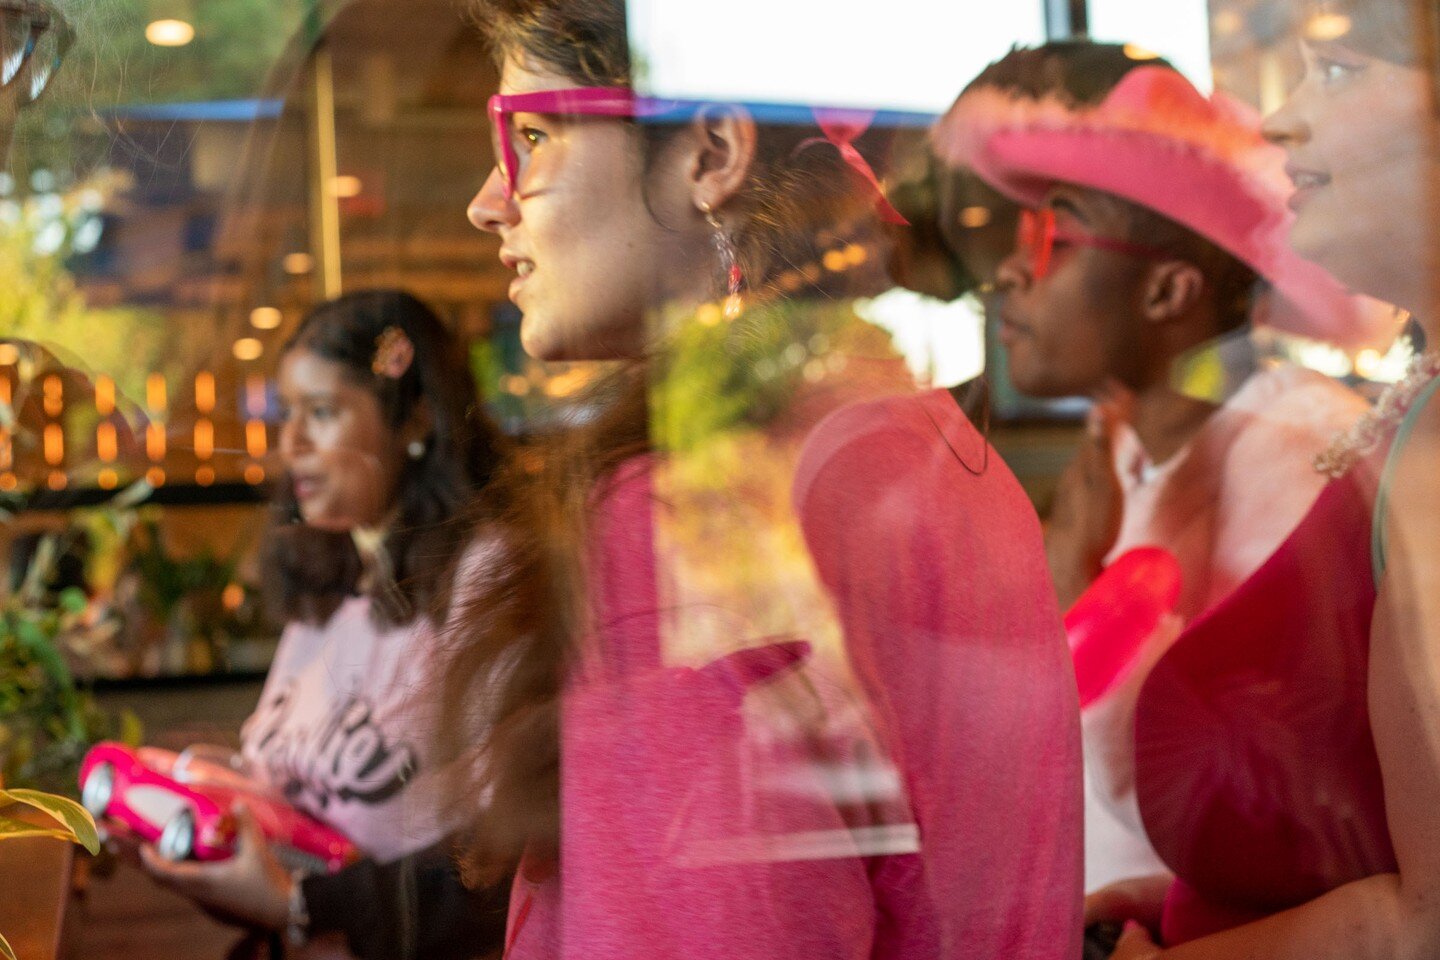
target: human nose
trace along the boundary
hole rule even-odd
[[[1028,259],[1022,250],[1017,248],[1012,250],[1000,263],[995,272],[995,286],[997,291],[1003,293],[1028,289],[1034,281],[1033,273]]]
[[[1310,140],[1310,129],[1302,115],[1302,95],[1297,91],[1292,93],[1282,106],[1264,120],[1262,127],[1262,133],[1266,140],[1275,145],[1285,149],[1292,149]]]
[[[467,208],[467,216],[471,224],[478,229],[498,234],[504,227],[514,226],[519,220],[518,206],[506,188],[504,178],[499,167],[493,168],[481,188]]]
[[[278,446],[281,457],[287,466],[293,463],[296,457],[310,448],[310,439],[299,417],[291,415],[285,418],[280,425]]]

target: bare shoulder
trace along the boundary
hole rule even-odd
[[[1368,404],[1358,393],[1331,377],[1313,370],[1293,364],[1282,364],[1256,374],[1244,392],[1252,393],[1257,412],[1263,412],[1276,421],[1297,428],[1323,433],[1345,429],[1368,409]]]

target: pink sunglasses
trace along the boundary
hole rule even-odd
[[[516,112],[625,119],[685,119],[712,102],[643,97],[626,87],[580,87],[510,95],[496,94],[489,99],[488,108],[494,139],[494,154],[504,182],[507,200],[514,198],[521,175],[521,161],[510,119]],[[867,129],[876,115],[814,108],[803,111],[810,122],[818,123],[825,137],[816,140],[833,143],[847,163],[873,187],[881,217],[890,223],[907,224],[906,220],[890,204],[874,171],[850,142]]]
[[[1036,210],[1022,210],[1017,228],[1017,248],[1026,258],[1033,278],[1038,281],[1048,276],[1053,262],[1054,249],[1057,243],[1096,248],[1144,259],[1161,260],[1169,258],[1171,254],[1161,249],[1116,238],[1105,237],[1074,230],[1068,230],[1058,225],[1055,211],[1049,207]]]
[[[507,198],[514,198],[520,175],[520,159],[511,125],[513,113],[522,112],[550,115],[586,116],[614,118],[657,118],[672,114],[683,115],[698,108],[702,104],[673,100],[661,100],[636,96],[630,88],[584,87],[508,95],[496,94],[489,99],[488,109],[495,141],[495,156],[505,184]]]

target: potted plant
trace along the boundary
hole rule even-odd
[[[23,902],[27,908],[46,910],[51,915],[37,918],[6,915],[7,923],[38,919],[39,923],[21,932],[25,942],[54,943],[58,933],[61,912],[68,887],[70,845],[58,847],[50,841],[60,840],[83,846],[92,854],[98,853],[100,844],[93,818],[79,804],[66,798],[26,789],[0,790],[0,842],[17,841],[17,845],[31,841],[27,849],[40,853],[9,864],[0,858],[0,876],[7,890],[6,904],[10,907]],[[0,959],[20,960],[3,933],[0,929]]]

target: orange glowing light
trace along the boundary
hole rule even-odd
[[[158,488],[164,485],[166,481],[166,475],[164,470],[158,467],[152,467],[146,473],[145,478],[148,484],[152,487]]]
[[[241,584],[231,583],[225,587],[222,593],[222,604],[225,610],[232,613],[237,610],[243,605],[245,598],[245,589]]]
[[[13,464],[13,451],[11,437],[9,431],[0,430],[0,470],[8,470],[12,468]]]
[[[214,375],[206,370],[196,374],[194,387],[196,408],[201,414],[209,414],[214,410],[216,399],[216,384]]]
[[[0,403],[8,406],[12,404],[13,400],[13,385],[8,376],[0,376]]]
[[[268,437],[265,423],[260,420],[253,419],[246,422],[246,446],[248,454],[255,459],[259,459],[265,456],[268,444]]]
[[[209,419],[202,419],[196,422],[194,429],[194,448],[196,456],[201,460],[208,460],[214,453],[214,425]]]
[[[8,473],[0,474],[0,491],[8,492],[13,491],[17,488],[18,484],[16,476],[12,473]]]
[[[258,330],[272,330],[278,328],[283,323],[283,313],[278,309],[271,306],[262,306],[254,308],[250,315],[250,324]]]
[[[95,407],[98,414],[103,417],[111,415],[115,409],[115,382],[111,377],[101,375],[95,380]]]
[[[113,463],[118,455],[118,439],[115,425],[107,421],[99,424],[96,429],[96,444],[97,454],[103,463]]]
[[[43,405],[46,414],[51,417],[59,417],[63,411],[64,403],[64,383],[60,376],[53,374],[45,377],[42,383],[43,398]]]
[[[252,464],[246,468],[243,475],[246,483],[252,485],[257,485],[264,482],[265,478],[265,472],[263,468],[257,464]]]
[[[993,220],[993,213],[991,209],[984,206],[968,206],[960,211],[958,219],[961,226],[970,229],[978,229],[988,226]]]
[[[52,471],[47,478],[47,485],[50,490],[55,491],[59,491],[65,489],[68,484],[68,480],[64,473],[57,471]]]
[[[43,453],[46,463],[52,466],[57,466],[63,462],[65,448],[63,428],[58,424],[51,423],[46,425],[43,432]]]
[[[232,347],[232,354],[236,359],[246,362],[257,360],[263,355],[264,349],[263,343],[258,339],[251,337],[245,337],[235,341]]]
[[[147,377],[146,384],[147,404],[150,410],[157,413],[162,412],[167,408],[168,402],[167,386],[163,375],[159,373],[152,373]]]
[[[164,424],[159,422],[151,422],[146,428],[146,447],[147,455],[151,461],[158,463],[165,459],[167,446],[165,428]]]
[[[209,466],[201,466],[196,471],[195,478],[197,485],[204,487],[210,486],[215,482],[216,476],[214,469]]]
[[[111,469],[102,469],[97,476],[97,482],[100,488],[106,490],[113,490],[118,484],[118,476],[115,470]]]
[[[1353,21],[1349,16],[1338,13],[1320,13],[1311,17],[1305,26],[1305,32],[1308,39],[1319,42],[1337,41],[1348,35],[1353,27]]]

